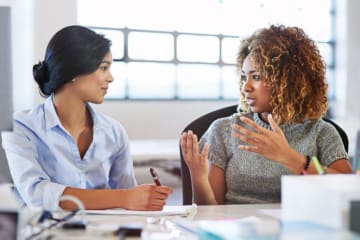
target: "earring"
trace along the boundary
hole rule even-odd
[[[70,80],[74,83],[76,80],[76,78],[72,78],[74,79]]]

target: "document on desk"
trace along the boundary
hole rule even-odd
[[[244,218],[236,219],[214,220],[203,220],[197,221],[197,232],[201,239],[222,240],[245,239],[279,239],[280,227],[280,222],[276,220],[263,220],[255,216],[249,216]]]
[[[118,208],[114,209],[98,210],[85,210],[82,212],[86,214],[101,215],[121,215],[142,216],[152,217],[167,216],[181,216],[185,217],[190,216],[194,216],[197,212],[197,206],[198,205],[194,204],[193,205],[165,206],[164,206],[163,210],[159,211],[143,211],[129,210]]]

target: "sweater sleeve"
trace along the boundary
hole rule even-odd
[[[322,165],[328,166],[335,161],[339,159],[347,159],[349,158],[344,146],[341,138],[335,127],[328,123],[323,120],[319,126],[319,131],[317,140],[318,154],[319,159]]]
[[[224,170],[225,170],[229,158],[227,149],[230,145],[231,131],[230,122],[230,118],[222,118],[214,121],[210,126],[203,136],[200,140],[200,149],[202,149],[205,143],[209,143],[209,162],[219,167]]]

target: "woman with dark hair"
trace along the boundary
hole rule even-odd
[[[199,146],[197,136],[191,131],[181,134],[181,146],[184,159],[190,171],[196,204],[252,203],[280,202],[281,192],[280,180],[282,175],[293,174],[318,174],[315,165],[311,161],[310,156],[317,156],[327,173],[351,173],[351,167],[341,139],[335,128],[330,124],[322,120],[327,108],[327,86],[325,78],[325,64],[314,41],[307,36],[302,29],[294,27],[277,26],[273,25],[267,28],[261,29],[242,41],[238,55],[237,61],[240,74],[240,83],[241,95],[237,113],[229,117],[219,119],[214,122],[200,140]]]
[[[3,138],[3,144],[16,190],[25,204],[35,206],[39,206],[49,210],[55,210],[59,207],[66,209],[75,209],[75,205],[69,201],[59,201],[64,194],[74,196],[80,200],[87,209],[121,208],[139,210],[161,210],[172,190],[168,187],[151,184],[137,186],[130,153],[128,137],[122,125],[117,121],[96,111],[89,103],[102,103],[108,88],[113,79],[110,69],[112,62],[112,55],[110,50],[111,42],[102,35],[82,26],[68,26],[57,32],[51,39],[47,47],[44,61],[33,66],[33,74],[42,95],[48,97],[46,101],[30,110],[14,113],[14,132]]]

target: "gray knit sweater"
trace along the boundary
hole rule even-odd
[[[231,136],[232,129],[231,124],[235,123],[244,126],[244,124],[239,118],[237,113],[231,116],[219,119],[213,122],[207,131],[200,140],[200,148],[202,148],[205,142],[209,143],[209,162],[219,167],[225,171],[225,180],[226,184],[225,199],[225,204],[240,203],[257,203],[280,202],[281,192],[280,180],[282,175],[295,174],[281,164],[254,153],[245,151],[238,148],[238,144],[244,144],[241,140]],[[322,166],[327,166],[338,159],[344,158],[349,159],[341,139],[336,129],[330,124],[320,119],[321,120],[306,120],[303,124],[280,125],[290,146],[302,154],[310,156],[317,156]],[[259,125],[268,129],[271,129],[270,125],[260,119],[259,114],[255,113],[250,113],[244,116],[254,120]]]

